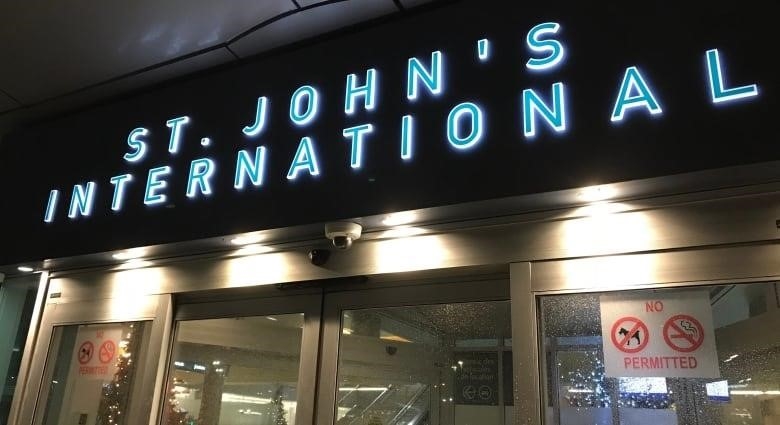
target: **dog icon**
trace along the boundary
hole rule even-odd
[[[640,332],[639,330],[635,330],[629,337],[629,342],[625,345],[630,346],[630,344],[632,339],[636,339],[637,343],[637,345],[641,345],[641,341]],[[619,331],[618,330],[619,335],[624,336],[624,337],[629,335],[629,331],[622,327],[621,327]]]

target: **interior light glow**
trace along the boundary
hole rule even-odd
[[[113,258],[119,260],[128,260],[140,258],[146,255],[146,250],[138,248],[117,252],[112,255]]]
[[[230,240],[230,243],[234,245],[244,245],[255,244],[261,241],[264,238],[258,234],[246,234],[244,235],[238,236]]]
[[[19,270],[21,272],[25,272],[25,273],[34,271],[34,268],[27,266],[20,266],[16,269]]]
[[[731,393],[733,395],[751,395],[755,396],[764,395],[780,395],[780,391],[776,390],[763,391],[759,390],[732,390]]]
[[[396,226],[408,224],[413,222],[417,219],[417,215],[413,212],[406,211],[408,212],[401,212],[392,214],[387,216],[382,222],[383,225],[390,226]]]
[[[271,400],[267,398],[262,398],[242,395],[238,394],[230,393],[222,393],[222,402],[244,403],[251,404],[270,404]]]

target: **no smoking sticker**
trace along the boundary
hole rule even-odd
[[[100,348],[99,357],[100,361],[105,364],[110,362],[113,358],[116,350],[115,344],[110,340],[103,342]]]
[[[664,325],[663,332],[664,339],[671,348],[679,352],[688,353],[695,351],[701,346],[704,341],[704,329],[700,322],[695,318],[689,315],[680,314],[669,318]]]
[[[630,316],[619,318],[614,322],[611,333],[612,341],[616,348],[625,353],[636,353],[643,350],[647,346],[649,339],[649,332],[647,327],[640,319]]]

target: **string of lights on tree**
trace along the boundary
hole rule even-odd
[[[116,371],[112,380],[103,385],[101,397],[96,419],[96,424],[101,425],[115,425],[124,423],[126,415],[126,409],[130,394],[133,374],[135,366],[133,361],[132,354],[138,352],[140,340],[135,337],[141,327],[131,323],[124,339],[120,343],[121,352],[116,357]]]

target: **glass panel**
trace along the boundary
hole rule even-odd
[[[509,301],[466,303],[343,311],[338,367],[337,425],[499,425],[512,423],[511,325]]]
[[[39,274],[34,276],[16,279],[10,279],[0,285],[0,384],[0,424],[7,423],[22,357],[33,311],[39,282]]]
[[[304,319],[304,314],[283,315],[246,317],[183,321],[178,322],[168,385],[168,396],[163,408],[163,424],[232,425],[295,425],[297,398],[297,390]]]
[[[129,322],[125,323],[59,326],[54,328],[52,349],[50,350],[47,369],[44,376],[49,385],[43,423],[47,425],[93,424],[102,425],[126,424],[126,414],[131,407],[131,396],[138,363],[142,362],[146,352],[151,326],[151,322]]]
[[[649,290],[614,293],[547,296],[540,299],[541,333],[544,349],[543,366],[546,371],[546,424],[655,425],[780,424],[780,298],[776,282],[678,289]]]

